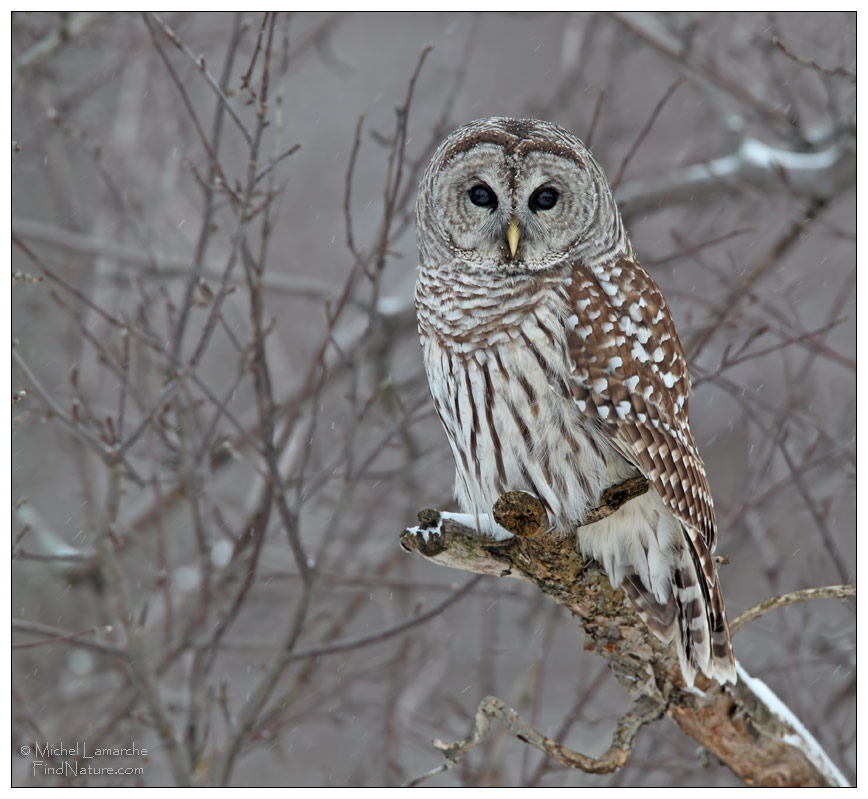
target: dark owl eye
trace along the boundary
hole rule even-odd
[[[548,210],[554,207],[559,198],[559,194],[554,188],[546,187],[538,190],[532,195],[529,201],[529,206],[533,211],[544,210]]]
[[[493,192],[485,185],[479,184],[472,187],[469,191],[469,197],[471,202],[477,206],[487,208],[493,208],[497,206],[497,199]]]

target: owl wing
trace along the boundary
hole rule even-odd
[[[570,385],[579,408],[597,420],[614,447],[647,478],[682,526],[684,544],[672,575],[672,594],[664,604],[638,576],[628,576],[621,584],[642,616],[664,641],[677,635],[679,656],[685,678],[692,685],[694,665],[721,682],[737,680],[722,594],[712,553],[716,540],[716,522],[705,470],[688,424],[688,398],[691,391],[686,359],[662,293],[652,279],[635,260],[623,258],[617,264],[593,268],[577,265],[566,288],[572,313],[567,319],[569,353],[574,364]]]
[[[688,399],[691,389],[685,356],[663,295],[653,279],[633,260],[623,259],[613,266],[592,269],[578,264],[567,289],[572,313],[567,320],[569,353],[575,365],[570,386],[575,399],[584,413],[594,416],[609,434],[614,447],[644,475],[691,534],[703,537],[706,550],[714,549],[717,525],[704,467],[688,424]]]

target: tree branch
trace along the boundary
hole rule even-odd
[[[62,15],[58,26],[27,49],[13,65],[13,76],[17,80],[23,71],[30,69],[49,58],[62,48],[84,33],[92,26],[105,16],[104,12],[82,12],[67,16]]]
[[[836,598],[843,599],[856,595],[856,585],[836,585],[798,590],[770,598],[741,613],[730,625],[731,634],[734,634],[737,630],[771,610],[799,602],[820,598]]]
[[[597,759],[575,751],[555,741],[532,727],[512,708],[496,697],[489,695],[481,702],[477,711],[473,729],[469,737],[451,745],[439,740],[434,740],[434,746],[443,753],[444,762],[438,767],[405,784],[405,787],[412,787],[433,776],[453,768],[461,757],[484,741],[490,732],[492,719],[498,720],[505,725],[510,735],[537,749],[548,757],[569,768],[573,768],[587,773],[606,774],[619,770],[627,761],[632,751],[634,741],[640,729],[663,715],[664,708],[662,704],[647,697],[642,698],[635,707],[621,718],[616,725],[610,748]]]
[[[550,599],[568,608],[582,624],[587,647],[606,659],[615,677],[637,701],[645,697],[664,707],[667,715],[684,731],[725,764],[748,785],[777,786],[789,785],[812,786],[846,785],[846,781],[810,734],[763,683],[750,677],[739,664],[739,683],[722,686],[698,674],[694,690],[685,687],[676,651],[658,640],[640,619],[621,591],[613,589],[599,564],[579,554],[574,535],[560,536],[549,533],[545,513],[538,499],[521,491],[501,496],[491,518],[421,511],[419,526],[404,530],[399,539],[403,548],[437,564],[484,574],[512,577],[533,583]],[[612,487],[595,513],[612,514],[638,486],[635,481]]]
[[[839,196],[850,187],[855,179],[856,148],[836,142],[814,152],[803,153],[770,146],[758,139],[746,137],[733,153],[699,163],[668,170],[660,176],[624,183],[614,195],[624,218],[634,218],[659,208],[694,202],[699,198],[707,198],[720,191],[741,189],[745,184],[772,187],[776,185],[795,192],[826,199]]]

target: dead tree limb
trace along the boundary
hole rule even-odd
[[[686,733],[733,771],[746,784],[756,786],[840,786],[848,783],[811,735],[767,686],[738,666],[738,684],[721,686],[698,673],[694,690],[685,687],[676,652],[658,640],[641,621],[620,590],[613,589],[600,565],[579,554],[574,536],[552,535],[544,511],[537,498],[519,491],[502,496],[494,508],[494,519],[426,510],[419,513],[420,525],[403,531],[400,540],[403,548],[436,564],[484,574],[513,577],[535,584],[545,595],[570,610],[582,624],[587,648],[606,658],[614,676],[638,702],[654,702]],[[641,478],[611,488],[592,519],[604,518],[629,499],[647,490],[647,483]],[[470,749],[475,736],[441,749],[448,760]],[[479,712],[500,719],[500,714],[486,712],[486,699]]]
[[[626,762],[632,751],[634,741],[639,731],[647,724],[660,718],[664,711],[662,704],[647,697],[642,697],[633,708],[617,722],[609,749],[597,759],[575,751],[552,739],[530,726],[517,712],[495,696],[487,696],[479,705],[470,736],[451,745],[435,739],[434,746],[442,752],[444,761],[440,766],[407,783],[404,787],[412,787],[431,777],[455,767],[461,757],[484,741],[490,732],[492,720],[496,719],[505,725],[510,735],[537,749],[548,757],[567,767],[595,774],[608,774],[619,770]]]

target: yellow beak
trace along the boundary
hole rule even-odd
[[[514,257],[518,246],[520,235],[520,231],[519,224],[516,218],[513,216],[507,230],[507,240],[512,257]]]

